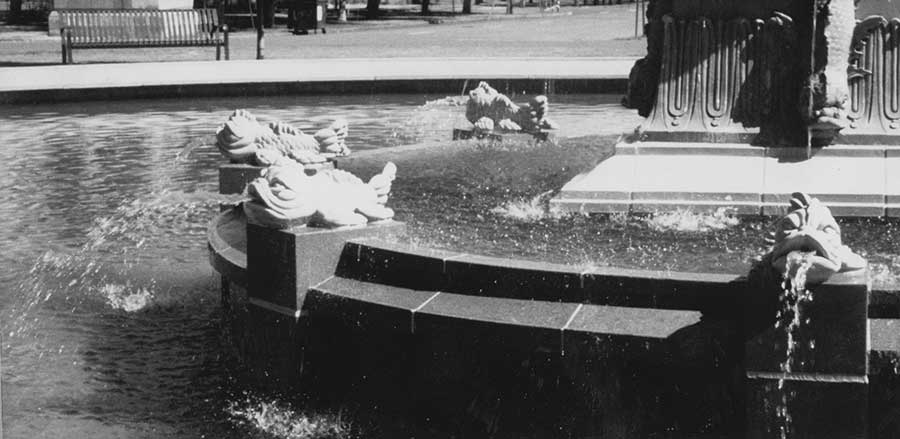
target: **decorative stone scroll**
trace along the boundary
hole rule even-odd
[[[333,169],[323,169],[311,176],[306,173],[303,165],[292,162],[278,163],[263,170],[262,175],[251,182],[246,189],[251,200],[244,203],[244,210],[250,222],[267,227],[279,229],[309,225],[323,227],[333,227],[363,225],[369,222],[390,219],[394,214],[392,209],[385,207],[397,169],[390,161],[380,173],[374,176],[366,183],[349,172]]]
[[[790,17],[777,13],[767,20],[753,19],[710,20],[706,18],[676,19],[669,15],[663,17],[663,45],[659,80],[654,106],[642,130],[668,132],[690,131],[700,133],[747,132],[746,128],[761,127],[766,128],[798,121],[797,106],[796,68],[783,60],[796,56],[791,53],[796,44],[796,37]],[[792,95],[796,99],[784,99]]]
[[[900,18],[895,18],[889,21],[882,16],[873,16],[860,21],[856,26],[850,58],[850,104],[848,108],[849,125],[843,134],[900,134]]]
[[[306,164],[324,163],[329,157],[348,155],[350,151],[345,142],[348,131],[347,120],[340,119],[336,120],[326,128],[319,130],[313,135],[306,134],[294,127],[282,122],[274,122],[267,125],[261,125],[253,114],[246,110],[238,109],[230,116],[227,122],[218,129],[216,134],[217,146],[222,153],[233,162],[262,166],[269,166],[282,163],[286,160]]]

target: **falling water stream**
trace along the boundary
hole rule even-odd
[[[188,100],[154,100],[0,107],[0,220],[0,344],[4,438],[77,437],[108,438],[170,438],[323,437],[353,422],[337,413],[309,412],[286,396],[247,385],[221,334],[218,278],[209,267],[205,231],[224,197],[217,194],[217,166],[223,161],[211,144],[213,131],[235,107],[247,108],[266,120],[282,120],[305,129],[320,127],[337,115],[351,120],[350,147],[360,155],[345,168],[366,178],[389,157],[400,169],[390,204],[409,225],[411,242],[434,247],[576,265],[611,265],[675,270],[743,273],[767,245],[760,240],[765,221],[684,214],[682,218],[565,215],[549,210],[548,201],[564,183],[608,155],[617,136],[640,123],[638,117],[618,106],[618,96],[586,95],[553,97],[553,118],[565,128],[559,145],[443,145],[463,111],[454,97],[393,95],[389,96],[232,98]],[[885,278],[900,274],[896,222],[842,224],[853,248],[867,249],[870,261],[881,264]],[[409,153],[364,154],[422,141],[438,145]]]

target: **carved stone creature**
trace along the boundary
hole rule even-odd
[[[397,169],[393,163],[387,163],[382,172],[374,176],[366,183],[352,174],[342,170],[322,170],[311,176],[306,174],[302,165],[294,162],[280,163],[265,169],[262,176],[252,181],[247,187],[251,200],[244,203],[244,210],[250,222],[278,229],[306,225],[329,227],[363,225],[371,221],[393,218],[393,210],[385,206]]]
[[[557,129],[558,125],[546,118],[548,110],[548,99],[543,95],[532,98],[528,103],[520,105],[515,104],[506,96],[498,92],[485,82],[481,81],[476,88],[470,91],[466,111],[466,117],[475,127],[479,131],[492,131],[496,127],[505,131],[515,131],[534,132],[549,129]]]
[[[321,129],[313,135],[306,134],[296,128],[281,122],[271,123],[267,126],[260,124],[250,112],[240,109],[232,114],[226,123],[217,130],[216,136],[218,149],[233,162],[245,163],[261,166],[271,166],[286,158],[304,164],[323,163],[331,156],[348,155],[350,151],[345,144],[348,128],[347,120],[337,119],[327,128]]]
[[[813,104],[810,126],[813,138],[832,139],[834,133],[847,125],[846,109],[850,98],[848,79],[848,72],[851,47],[856,24],[854,0],[817,0],[818,20],[822,28],[821,38],[817,43],[817,51],[815,71],[810,79]]]
[[[771,251],[772,267],[784,274],[793,267],[789,262],[806,260],[811,264],[805,276],[808,283],[821,283],[828,279],[832,274],[864,268],[866,264],[865,259],[855,253],[848,247],[842,244],[840,228],[827,207],[817,199],[800,192],[793,194],[790,202],[791,210],[787,215],[777,222],[774,232],[775,243]]]

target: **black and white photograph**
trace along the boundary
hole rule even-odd
[[[0,439],[900,439],[900,0],[0,0]]]

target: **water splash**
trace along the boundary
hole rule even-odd
[[[644,220],[647,226],[656,231],[672,231],[705,232],[715,230],[721,230],[735,226],[741,221],[726,208],[720,208],[712,213],[697,213],[682,209],[670,212],[654,214],[648,217]]]
[[[152,301],[153,297],[152,289],[141,287],[135,289],[132,285],[128,284],[123,285],[119,284],[107,284],[100,287],[100,293],[106,297],[107,302],[112,309],[119,309],[128,312],[133,312],[138,311],[144,308]]]
[[[792,435],[792,418],[789,407],[794,395],[785,389],[785,378],[798,365],[803,366],[803,362],[797,359],[797,342],[803,324],[808,323],[808,320],[804,321],[801,311],[801,304],[813,301],[813,293],[806,288],[807,274],[812,265],[815,252],[805,252],[795,251],[788,254],[782,284],[782,294],[780,298],[780,308],[777,314],[775,328],[783,330],[786,336],[784,359],[779,367],[783,377],[777,381],[777,389],[780,398],[776,407],[776,417],[781,438],[785,439]],[[811,340],[806,348],[810,350],[815,349],[815,341]]]
[[[95,218],[86,235],[87,240],[74,250],[65,247],[46,250],[34,263],[27,274],[19,282],[16,289],[19,299],[5,310],[4,330],[9,337],[36,337],[40,331],[42,310],[53,312],[63,310],[70,312],[95,310],[98,306],[131,313],[146,308],[160,296],[152,270],[146,270],[156,264],[171,264],[172,249],[158,244],[158,236],[177,237],[172,240],[177,245],[185,245],[205,233],[204,222],[197,219],[207,216],[215,207],[219,199],[213,194],[202,193],[190,194],[163,190],[122,204],[109,215]]]
[[[275,400],[264,400],[258,397],[249,395],[243,401],[231,403],[225,411],[237,425],[247,426],[255,430],[276,438],[285,439],[304,439],[345,438],[350,436],[348,424],[338,415],[326,414],[314,414],[304,413],[296,410],[288,404]]]
[[[465,106],[468,100],[468,96],[449,96],[444,98],[432,100],[416,108],[410,116],[397,126],[391,128],[391,137],[398,140],[402,143],[414,143],[433,138],[439,138],[450,135],[454,127],[468,124],[463,112],[458,107]]]
[[[542,193],[529,199],[520,199],[507,202],[500,206],[494,208],[490,211],[496,215],[521,221],[537,221],[550,218],[559,218],[563,216],[563,212],[550,207],[549,200],[554,191],[550,190]]]

